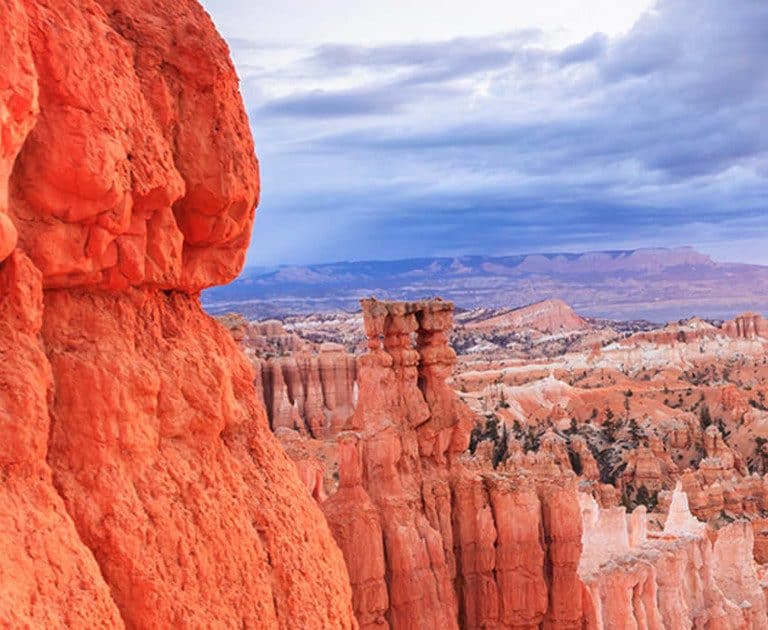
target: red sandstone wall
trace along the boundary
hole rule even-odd
[[[0,261],[0,348],[0,625],[43,627],[355,627],[347,569],[322,515],[269,429],[263,407],[256,403],[252,369],[225,330],[201,311],[197,290],[233,279],[244,261],[258,193],[258,175],[251,137],[227,50],[201,6],[191,0],[158,3],[147,0],[0,0]]]
[[[302,434],[317,438],[335,435],[340,432],[355,409],[356,358],[339,347],[323,344],[317,353],[302,351],[286,356],[267,359],[253,359],[254,367],[261,372],[257,379],[257,388],[265,403],[273,431],[283,428],[297,430]]]

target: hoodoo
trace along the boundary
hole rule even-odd
[[[226,47],[201,6],[190,0],[157,3],[146,0],[0,0],[0,285],[3,299],[0,309],[0,623],[3,627],[223,627],[286,628],[355,627],[347,569],[320,511],[270,431],[262,405],[256,404],[251,367],[225,330],[200,310],[198,291],[233,279],[243,264],[258,194],[258,172],[249,128]]]
[[[385,302],[366,300],[362,302],[369,352],[359,360],[359,399],[348,432],[339,436],[340,489],[322,505],[348,564],[356,613],[362,627],[427,628],[534,627],[545,621],[555,627],[569,627],[583,618],[581,584],[576,573],[582,541],[578,498],[574,479],[533,479],[525,476],[497,474],[463,458],[474,416],[445,382],[457,357],[447,343],[452,324],[453,303],[443,301]]]
[[[537,457],[511,456],[495,467],[486,448],[478,446],[473,455],[466,453],[473,416],[446,382],[457,358],[448,344],[454,306],[446,301],[382,302],[371,299],[362,302],[369,352],[359,360],[359,398],[348,429],[338,437],[339,488],[321,505],[349,568],[356,617],[363,628],[524,628],[713,627],[734,629],[766,627],[765,605],[751,553],[752,528],[742,523],[719,535],[714,546],[703,524],[690,513],[684,492],[677,490],[664,532],[648,532],[645,506],[628,515],[624,507],[600,508],[594,498],[579,492],[577,476],[556,461],[569,458],[559,453],[554,433],[545,434]]]

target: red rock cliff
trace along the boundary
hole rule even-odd
[[[638,507],[628,518],[623,507],[601,509],[591,497],[581,496],[585,551],[578,569],[587,591],[586,627],[598,630],[617,628],[713,628],[739,630],[768,628],[765,602],[752,556],[752,530],[747,522],[734,523],[717,532],[707,532],[705,524],[696,520],[689,511],[685,494],[677,487],[663,533],[646,531],[645,506]]]
[[[224,329],[201,311],[197,291],[234,278],[243,263],[258,193],[258,175],[251,137],[225,44],[200,6],[191,0],[158,3],[147,0],[0,0],[0,281],[0,339],[0,577],[0,625],[14,627],[354,627],[346,567],[321,514],[269,430],[263,407],[256,402],[252,369]]]
[[[323,503],[323,509],[348,563],[356,613],[362,627],[427,628],[536,627],[543,622],[553,627],[580,627],[582,619],[582,587],[576,572],[581,548],[581,525],[578,498],[573,478],[535,480],[524,476],[500,475],[463,459],[474,417],[446,383],[456,358],[448,343],[454,305],[440,300],[408,303],[362,301],[370,350],[359,362],[359,399],[349,426],[353,431],[339,436],[340,489]]]
[[[289,356],[277,357],[266,360],[254,360],[255,367],[261,371],[260,390],[264,398],[272,429],[288,428],[313,437],[336,435],[353,412],[355,401],[356,364],[354,356],[346,353],[342,347],[335,344],[322,344],[317,352],[298,352]]]
[[[568,457],[554,432],[545,433],[537,458],[513,452],[504,462],[492,467],[488,441],[479,443],[471,457],[465,454],[472,415],[446,383],[456,359],[446,340],[452,324],[452,304],[440,300],[404,303],[363,300],[363,310],[370,351],[359,360],[359,400],[346,432],[338,439],[339,489],[321,504],[348,566],[356,615],[362,628],[529,628],[576,629],[709,627],[735,630],[767,627],[765,605],[752,555],[753,528],[745,522],[718,536],[690,514],[683,490],[677,489],[664,532],[648,533],[645,506],[628,515],[623,507],[599,508],[593,497],[578,493],[576,477],[566,464]],[[723,457],[723,447],[711,431],[709,449]]]

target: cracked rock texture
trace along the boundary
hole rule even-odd
[[[253,387],[254,371],[227,332],[200,309],[198,290],[233,279],[243,264],[258,195],[258,171],[251,137],[228,51],[202,7],[190,0],[159,3],[143,0],[0,0],[0,329],[0,627],[99,628],[235,627],[266,628],[355,627],[347,569],[321,512],[272,434]]]

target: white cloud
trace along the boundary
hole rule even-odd
[[[406,41],[434,41],[462,37],[486,36],[493,33],[527,29],[539,29],[558,46],[578,41],[595,31],[615,35],[629,29],[641,13],[653,4],[652,0],[476,0],[470,3],[463,0],[260,0],[236,2],[229,0],[202,0],[225,37],[245,38],[265,43],[276,42],[308,46],[331,42],[337,43],[378,44]]]

